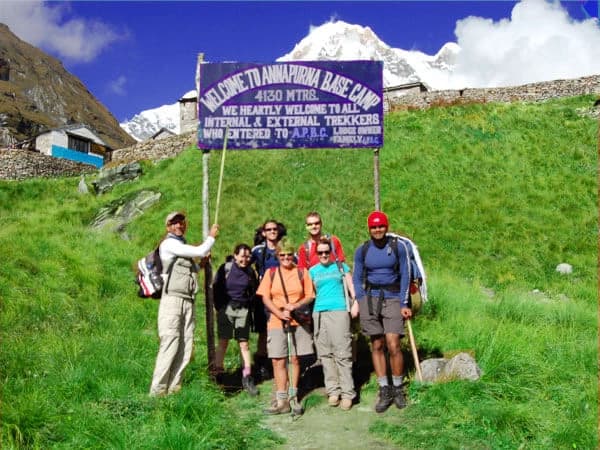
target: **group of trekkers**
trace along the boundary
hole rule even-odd
[[[322,232],[323,223],[319,212],[311,211],[304,218],[309,238],[297,248],[286,236],[286,226],[275,220],[268,220],[256,230],[254,245],[237,244],[228,260],[218,268],[213,283],[218,341],[212,374],[218,382],[224,371],[224,360],[229,341],[234,338],[238,343],[242,361],[242,388],[253,396],[258,394],[252,369],[263,379],[273,377],[274,387],[266,414],[303,414],[303,407],[298,398],[298,387],[301,374],[301,358],[315,353],[322,368],[324,385],[330,406],[350,411],[356,396],[353,374],[353,347],[352,320],[358,318],[363,335],[370,337],[372,362],[379,388],[374,411],[382,413],[394,403],[399,409],[406,406],[403,356],[399,340],[404,336],[404,323],[414,315],[411,300],[411,283],[424,283],[424,273],[418,254],[409,239],[388,233],[389,219],[382,211],[374,211],[366,218],[370,239],[355,250],[352,270],[348,266],[340,238]],[[153,397],[177,392],[181,387],[182,374],[191,357],[195,322],[194,296],[197,289],[197,265],[194,258],[207,256],[218,234],[218,225],[213,225],[206,240],[198,246],[186,244],[184,236],[187,224],[185,214],[176,211],[166,217],[167,237],[160,246],[160,256],[165,268],[173,265],[166,283],[170,289],[161,296],[158,317],[160,344],[150,392]],[[258,334],[255,354],[252,360],[249,342],[251,330]]]

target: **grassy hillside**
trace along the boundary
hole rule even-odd
[[[598,246],[597,121],[577,113],[595,100],[589,96],[534,104],[485,104],[389,114],[385,124],[385,144],[380,153],[381,207],[390,217],[392,230],[408,233],[418,244],[430,279],[430,301],[415,323],[422,355],[472,350],[485,375],[478,383],[454,382],[431,386],[411,385],[412,406],[401,412],[404,425],[392,427],[384,416],[371,431],[401,448],[597,448],[597,270]],[[278,445],[283,440],[261,426],[260,405],[248,398],[243,413],[207,380],[203,298],[199,298],[196,356],[187,372],[183,392],[167,399],[149,399],[147,393],[157,348],[156,325],[157,303],[136,298],[131,265],[157,243],[164,232],[164,217],[170,210],[185,209],[190,215],[189,240],[201,241],[202,154],[191,148],[178,157],[155,165],[145,162],[145,176],[100,197],[78,195],[76,178],[0,182],[0,245],[5,259],[0,266],[0,315],[1,436],[2,448],[262,448]],[[271,216],[287,224],[290,237],[299,244],[305,236],[304,215],[312,209],[322,212],[325,231],[340,235],[348,257],[367,237],[366,216],[373,208],[373,152],[368,150],[228,151],[219,214],[222,230],[212,256],[217,265],[239,241],[251,243],[255,227]],[[164,193],[159,203],[126,228],[129,241],[110,233],[89,230],[88,225],[101,206],[141,188],[155,188]],[[221,154],[215,151],[210,157],[211,212],[213,216]],[[554,268],[563,261],[573,265],[572,275],[559,275]],[[235,364],[237,356],[232,348],[227,363]]]

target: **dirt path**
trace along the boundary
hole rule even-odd
[[[350,411],[346,411],[328,406],[323,388],[318,388],[305,397],[306,411],[301,417],[294,419],[289,415],[266,416],[264,422],[268,428],[286,439],[286,443],[279,447],[286,450],[313,449],[327,449],[342,448],[351,450],[392,449],[399,449],[398,445],[378,438],[368,431],[375,421],[382,420],[388,423],[399,423],[402,419],[402,411],[393,406],[383,414],[376,414],[373,409],[375,398],[375,393],[364,393],[359,404],[355,404]],[[267,390],[267,382],[262,387]]]

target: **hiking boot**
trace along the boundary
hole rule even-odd
[[[252,377],[252,376],[249,375],[242,378],[242,384],[243,388],[249,395],[254,396],[258,395],[258,390],[256,386]]]
[[[378,397],[377,401],[375,405],[375,410],[377,413],[381,413],[385,412],[394,401],[394,388],[391,386],[380,386],[379,391]]]
[[[299,416],[303,414],[304,410],[302,404],[298,401],[297,397],[292,397],[289,403],[291,407],[291,410],[292,416]]]
[[[351,409],[352,407],[353,402],[352,399],[347,398],[343,398],[340,403],[340,409],[347,411]]]
[[[406,400],[406,396],[404,390],[404,384],[403,384],[399,386],[394,386],[394,402],[397,408],[401,409],[407,406]]]
[[[337,407],[340,403],[340,401],[339,396],[335,395],[332,395],[328,397],[328,405],[332,407]]]
[[[263,413],[267,415],[275,415],[288,413],[291,411],[289,399],[284,400],[277,400],[275,404],[270,406],[270,407],[263,410]]]

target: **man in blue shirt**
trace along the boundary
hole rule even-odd
[[[409,254],[405,245],[399,240],[386,236],[389,224],[388,218],[383,212],[375,211],[370,214],[367,221],[371,238],[367,245],[362,245],[355,251],[354,262],[353,283],[359,304],[361,328],[364,334],[369,336],[371,341],[372,361],[380,389],[375,409],[379,413],[386,411],[393,401],[399,409],[407,406],[403,386],[404,363],[399,341],[404,335],[404,321],[412,317],[409,300]],[[385,354],[386,346],[388,350],[392,380],[392,386],[389,385]],[[397,246],[397,250],[391,246]]]

